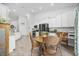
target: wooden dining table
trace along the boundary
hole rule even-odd
[[[49,36],[43,35],[45,36],[38,36],[37,39],[34,40],[39,44],[39,49],[40,53],[39,54],[40,56],[43,55],[43,50],[45,47],[45,42],[48,37]]]

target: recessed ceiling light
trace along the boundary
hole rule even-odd
[[[33,12],[34,12],[33,8],[32,11]]]
[[[51,6],[54,6],[54,3],[51,3]]]
[[[40,7],[39,10],[42,10],[42,7]]]
[[[13,9],[13,12],[16,12],[16,9]]]

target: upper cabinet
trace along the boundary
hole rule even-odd
[[[57,26],[56,23],[56,18],[47,19],[49,20],[49,27],[51,28],[52,27],[56,27]]]
[[[48,18],[49,24],[50,29],[52,27],[61,27],[61,15],[57,15],[56,17],[49,19]]]
[[[61,27],[62,23],[61,22],[61,15],[57,15],[56,20],[56,27]]]
[[[71,10],[70,12],[69,10],[67,17],[68,21],[68,25],[69,27],[73,27],[74,26],[75,18],[75,11]]]
[[[63,13],[62,15],[61,13],[61,27],[68,27],[68,24],[67,13]]]
[[[0,5],[0,17],[7,18],[8,17],[9,9],[8,7],[1,4]]]
[[[61,18],[62,22],[61,20],[62,24],[61,22],[63,28],[64,27],[73,27],[74,25],[75,16],[75,12],[72,10],[63,14],[61,14],[62,17]]]
[[[37,17],[35,18],[40,19],[38,22],[38,19],[36,23],[49,23],[49,26],[50,28],[55,27],[74,27],[75,13],[75,9],[70,9],[64,10],[64,9],[61,11],[55,12],[57,11],[45,14],[41,14]]]
[[[63,13],[60,14],[55,17],[56,18],[48,19],[50,20],[49,23],[50,27],[74,27],[75,14],[74,10],[70,10],[70,11]]]

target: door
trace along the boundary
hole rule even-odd
[[[8,55],[9,51],[9,29],[8,25],[4,24],[6,25],[2,24],[0,24],[0,56],[3,56]]]
[[[29,26],[27,25],[26,24],[26,17],[20,17],[19,20],[19,30],[21,34],[22,35],[26,35],[27,29],[26,31],[26,26]]]

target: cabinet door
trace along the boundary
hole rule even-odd
[[[74,25],[75,16],[75,12],[72,10],[66,13],[62,14],[62,27],[73,27]]]
[[[61,15],[57,15],[56,20],[56,27],[61,27]]]
[[[53,19],[48,19],[49,23],[49,27],[53,28],[51,27],[57,27],[56,18],[51,18]]]
[[[72,11],[69,11],[67,16],[68,24],[69,27],[73,27],[74,26],[75,16],[75,11],[71,10]]]
[[[67,27],[68,25],[67,14],[67,13],[63,14],[61,16],[62,21],[60,22],[62,22],[61,25],[63,27]]]
[[[0,16],[4,17],[2,18],[7,18],[8,17],[9,9],[9,8],[1,4],[0,5]]]
[[[53,22],[51,22],[53,27],[57,27],[56,18],[53,18],[52,21]]]

